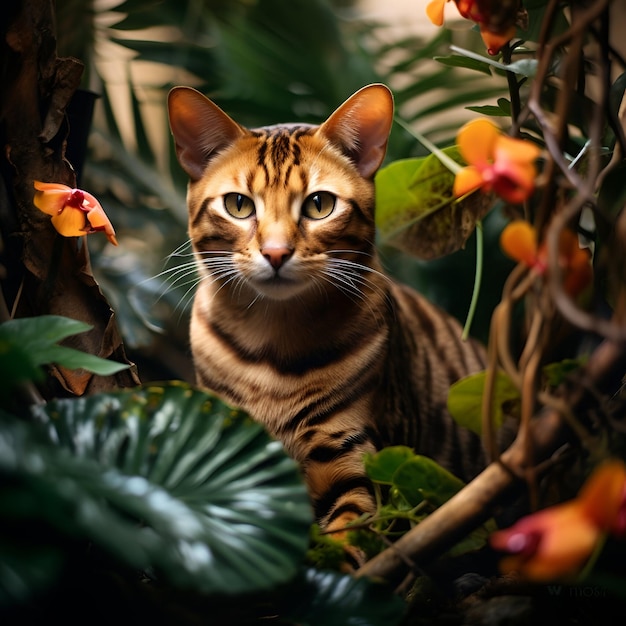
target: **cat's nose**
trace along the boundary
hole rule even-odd
[[[275,270],[277,270],[293,255],[293,250],[283,246],[266,246],[261,249],[261,253]]]

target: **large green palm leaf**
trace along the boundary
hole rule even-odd
[[[7,579],[25,577],[24,587],[29,583],[28,555],[32,531],[44,537],[53,532],[60,537],[49,549],[68,540],[89,540],[119,563],[137,569],[182,588],[213,593],[240,593],[272,587],[291,579],[298,570],[308,543],[308,530],[313,518],[305,487],[296,464],[285,455],[280,444],[270,439],[258,424],[205,393],[180,384],[169,384],[74,399],[57,400],[35,411],[42,428],[30,428],[5,414],[0,421],[0,476],[3,484],[0,512],[2,526],[12,529],[13,550],[22,545],[22,560],[16,559],[13,571],[0,576],[5,592]],[[29,529],[25,536],[19,528]]]

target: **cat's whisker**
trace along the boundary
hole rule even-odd
[[[354,302],[356,302],[355,297],[362,301],[366,300],[361,290],[341,276],[341,274],[337,274],[327,270],[326,270],[319,276],[324,280],[339,290],[347,296]]]
[[[343,259],[336,259],[332,258],[328,260],[332,266],[340,269],[341,272],[349,273],[354,276],[354,280],[362,285],[366,286],[382,295],[388,300],[387,291],[381,287],[378,283],[369,279],[363,272],[367,272],[381,278],[384,278],[386,283],[391,284],[391,280],[379,271],[368,266]]]
[[[192,243],[190,239],[189,239],[178,246],[164,258],[164,264],[172,258],[182,256],[193,256],[193,251],[188,253],[182,254],[182,250],[187,248],[192,249]]]
[[[335,285],[341,289],[345,293],[350,293],[356,295],[359,299],[363,300],[365,296],[362,290],[351,278],[346,276],[340,272],[334,272],[329,270],[324,273],[335,281]]]
[[[246,308],[249,310],[260,300],[263,299],[262,293],[258,292],[255,297],[249,304]],[[267,307],[266,305],[266,309],[267,311]]]
[[[331,284],[337,288],[349,298],[354,303],[361,306],[365,306],[369,311],[374,319],[380,320],[379,325],[383,323],[381,316],[374,309],[371,305],[369,298],[366,297],[361,288],[354,284],[350,279],[345,277],[341,272],[337,273],[326,271],[325,273],[330,277],[334,279],[332,280],[327,279]],[[349,288],[348,288],[344,285],[349,285]]]
[[[345,259],[330,258],[329,260],[331,263],[335,263],[349,266],[357,268],[365,271],[375,275],[385,280],[390,285],[393,281],[389,277],[382,272],[371,267],[370,266]],[[340,252],[362,253],[367,256],[372,256],[368,253],[357,251],[353,251],[348,250]]]
[[[363,272],[369,272],[378,275],[382,275],[376,270],[374,270],[368,266],[343,259],[331,259],[329,265],[326,269],[326,273],[345,284],[350,283],[351,289],[350,294],[355,295],[368,306],[373,316],[377,318],[376,314],[369,304],[369,299],[365,297],[363,289],[369,289],[381,295],[385,300],[389,302],[389,297],[386,291],[376,282],[367,277]],[[348,295],[348,291],[345,286],[335,285]]]
[[[380,293],[385,293],[383,289],[375,282],[364,276],[354,268],[348,267],[344,267],[340,265],[333,265],[327,271],[332,271],[337,275],[342,276],[345,280],[349,280],[355,288],[357,288],[362,291],[362,287],[367,288]]]

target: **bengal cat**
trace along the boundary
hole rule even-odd
[[[190,338],[198,383],[245,410],[268,429],[302,465],[319,525],[333,532],[374,507],[372,488],[364,473],[362,455],[388,445],[406,444],[438,461],[461,478],[469,479],[485,465],[479,438],[455,424],[445,408],[450,383],[484,367],[484,349],[472,341],[462,342],[460,324],[412,290],[384,276],[375,247],[374,194],[373,178],[384,157],[393,117],[393,97],[385,85],[375,84],[356,92],[321,125],[285,124],[246,130],[195,89],[175,87],[169,95],[169,116],[179,162],[190,178],[188,190],[189,231],[200,277],[192,312]]]

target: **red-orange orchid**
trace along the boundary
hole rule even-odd
[[[533,193],[537,174],[535,161],[541,152],[540,147],[529,141],[512,138],[503,134],[497,125],[485,118],[480,118],[469,122],[460,129],[457,135],[457,143],[460,153],[469,165],[461,170],[456,176],[453,191],[456,198],[478,189],[494,192],[501,197],[511,203],[521,203]]]
[[[79,189],[73,189],[66,185],[58,183],[46,183],[34,180],[35,193],[33,203],[39,209],[52,217],[51,221],[56,230],[65,237],[81,236],[99,231],[103,231],[112,244],[118,245],[113,227],[102,206],[92,194]]]
[[[499,564],[504,572],[517,572],[525,578],[538,582],[573,579],[581,570],[608,533],[621,537],[626,536],[626,466],[622,461],[612,460],[604,463],[597,468],[583,486],[576,498],[568,502],[548,508],[521,519],[510,528],[495,532],[489,539],[493,548],[510,554]]]
[[[490,55],[496,55],[502,47],[514,37],[516,30],[515,20],[517,12],[517,4],[513,3],[503,9],[509,12],[508,19],[502,20],[492,20],[492,13],[494,7],[478,0],[454,0],[458,10],[461,16],[476,23],[479,27],[482,38]],[[427,15],[433,24],[440,26],[444,24],[444,12],[445,4],[450,0],[431,0],[426,8]]]
[[[503,251],[512,259],[524,263],[538,274],[545,274],[547,267],[547,246],[545,242],[539,244],[535,228],[525,220],[515,220],[506,226],[501,233],[500,244]],[[563,274],[563,287],[565,291],[574,297],[583,291],[591,281],[593,273],[588,249],[580,247],[577,234],[568,229],[564,229],[561,233],[559,240],[558,262]]]

